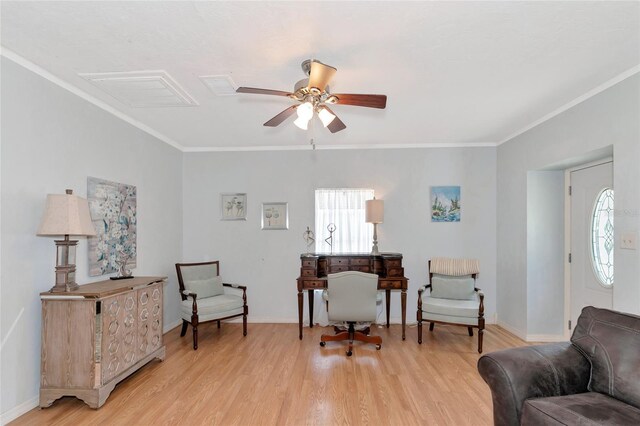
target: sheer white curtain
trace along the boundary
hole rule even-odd
[[[332,249],[324,239],[329,238],[328,224],[335,224],[336,230],[333,234],[333,253],[369,253],[372,247],[373,233],[373,225],[365,222],[365,201],[374,198],[374,189],[339,188],[337,189],[316,189],[315,194],[315,220],[316,252],[328,253]],[[314,299],[314,322],[322,326],[329,325],[325,304],[321,297],[321,292],[315,292]],[[378,317],[382,311],[382,305],[378,305]]]
[[[374,198],[374,191],[370,189],[337,188],[339,189],[316,189],[315,194],[315,218],[316,252],[329,252],[331,248],[325,240],[329,235],[327,228],[330,223],[335,224],[336,230],[333,234],[333,253],[367,253],[371,251],[373,235],[373,225],[365,222],[365,201]]]

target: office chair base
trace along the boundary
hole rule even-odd
[[[380,336],[372,336],[364,333],[364,331],[369,332],[368,328],[362,331],[356,331],[353,323],[349,323],[349,329],[345,331],[339,330],[335,335],[321,335],[320,347],[324,347],[327,341],[337,341],[348,340],[349,342],[348,350],[346,352],[346,356],[352,356],[353,340],[358,341],[375,344],[377,351],[381,349],[382,340]]]

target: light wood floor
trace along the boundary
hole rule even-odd
[[[466,328],[437,325],[431,334],[426,326],[423,344],[418,346],[416,327],[407,328],[407,341],[401,341],[400,325],[392,325],[390,329],[372,327],[372,333],[383,337],[382,349],[378,352],[374,346],[356,343],[352,357],[346,357],[343,343],[329,342],[325,348],[319,347],[320,334],[332,332],[324,327],[305,328],[303,341],[297,338],[297,324],[249,324],[248,335],[242,338],[241,324],[224,324],[217,330],[215,323],[207,323],[200,327],[199,350],[192,351],[191,329],[184,338],[179,338],[179,327],[165,334],[167,356],[164,362],[154,361],[118,385],[102,408],[94,411],[76,398],[64,397],[45,409],[34,409],[16,420],[12,425],[178,425],[218,424],[223,425],[334,425],[338,424],[405,425],[423,424],[436,425],[492,424],[492,407],[489,389],[477,372],[477,337],[468,337]],[[523,341],[496,326],[489,326],[485,333],[485,353],[503,348],[526,345]]]

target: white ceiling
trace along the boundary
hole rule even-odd
[[[640,2],[189,2],[1,2],[1,43],[8,56],[28,64],[98,101],[185,150],[291,148],[307,147],[311,137],[319,147],[499,144],[562,107],[612,80],[640,70]],[[332,92],[387,94],[387,110],[336,105],[333,109],[345,123],[348,129],[332,135],[317,122],[307,133],[293,126],[293,117],[275,129],[261,124],[293,103],[288,98],[244,94],[217,98],[198,77],[226,73],[239,85],[290,91],[297,80],[304,78],[299,63],[308,58],[316,58],[339,69],[331,85]],[[199,104],[192,107],[132,108],[103,92],[77,74],[164,70]]]

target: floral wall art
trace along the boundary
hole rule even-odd
[[[431,189],[431,218],[432,222],[460,222],[461,199],[460,194],[460,186],[433,186]]]
[[[117,272],[123,264],[126,268],[136,268],[136,239],[137,216],[136,201],[136,190],[135,186],[89,177],[87,183],[87,193],[91,216],[97,235],[89,239],[89,276],[97,276]]]

